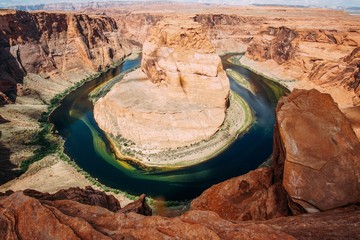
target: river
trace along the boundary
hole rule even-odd
[[[104,134],[95,122],[93,114],[93,105],[88,96],[90,92],[100,84],[111,81],[120,81],[123,74],[139,66],[140,62],[140,57],[134,60],[128,60],[119,66],[104,73],[98,78],[86,83],[82,86],[68,95],[61,101],[61,105],[51,114],[50,120],[64,140],[64,152],[85,171],[102,183],[110,187],[135,195],[143,193],[155,198],[160,197],[167,200],[182,200],[191,199],[199,195],[205,189],[212,185],[233,177],[238,176],[256,168],[271,156],[273,128],[275,119],[274,112],[278,99],[287,91],[284,87],[240,66],[230,63],[227,59],[233,55],[229,54],[222,57],[224,69],[231,69],[241,75],[252,86],[253,92],[240,85],[229,76],[231,89],[247,101],[253,111],[256,120],[247,133],[241,136],[227,149],[216,157],[197,165],[175,170],[167,170],[161,169],[149,171],[116,159]]]

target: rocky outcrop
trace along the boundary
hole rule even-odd
[[[22,192],[27,196],[32,197],[43,201],[46,200],[50,201],[61,200],[70,200],[89,205],[98,206],[102,207],[114,212],[120,210],[120,204],[114,196],[105,194],[106,193],[96,190],[91,187],[86,187],[85,189],[75,188],[63,189],[53,194],[46,193],[42,193],[31,189],[25,190]]]
[[[207,239],[312,239],[357,239],[360,235],[358,224],[360,220],[360,211],[358,207],[329,211],[325,213],[309,214],[290,217],[283,217],[265,221],[227,221],[212,211],[189,211],[179,217],[169,218],[157,216],[147,217],[133,212],[125,213],[120,211],[114,212],[102,207],[83,204],[73,200],[41,200],[24,195],[23,192],[8,193],[8,196],[0,196],[0,239],[94,239]]]
[[[256,38],[250,43],[248,48],[246,54],[256,61],[263,61],[271,59],[275,60],[279,65],[294,58],[294,55],[296,51],[297,43],[293,40],[297,37],[298,33],[288,28],[284,27],[280,27],[279,29],[269,28],[268,30],[268,34],[274,36],[274,38],[270,40],[271,39],[264,40],[260,38]]]
[[[152,34],[144,45],[141,69],[145,74],[139,71],[128,75],[125,79],[113,87],[109,93],[95,104],[94,111],[96,121],[104,131],[116,137],[120,136],[135,143],[139,149],[148,150],[175,148],[188,145],[208,138],[214,134],[223,123],[228,104],[229,88],[229,81],[223,68],[220,57],[216,54],[201,25],[186,19],[168,20],[160,23],[153,29]]]
[[[298,85],[302,88],[309,88],[316,87],[323,92],[330,93],[335,99],[339,103],[344,107],[357,106],[360,102],[360,97],[358,75],[360,61],[359,59],[360,31],[352,30],[336,30],[310,29],[279,27],[270,27],[259,32],[250,43],[247,49],[246,58],[257,62],[251,63],[245,60],[241,61],[247,65],[253,65],[260,68],[266,73],[266,64],[271,70],[273,75],[278,78],[288,80],[301,80],[305,82]]]
[[[213,186],[202,193],[199,197],[192,201],[191,206],[191,210],[207,210],[216,212],[221,217],[228,220],[235,221],[260,220],[265,220],[288,215],[288,210],[286,196],[280,184],[273,185],[273,174],[271,169],[267,168],[260,168],[244,175],[226,181]]]
[[[27,87],[35,90],[40,94],[48,93],[52,96],[66,87],[83,78],[87,75],[103,69],[124,57],[127,51],[125,41],[118,35],[116,22],[111,18],[104,16],[91,16],[83,14],[65,13],[54,13],[36,12],[32,13],[17,11],[1,10],[0,15],[0,49],[2,53],[0,57],[0,90],[14,101],[16,97],[17,83],[23,84]]]
[[[330,95],[321,93],[316,90],[294,90],[290,95],[281,99],[278,104],[276,111],[276,124],[274,134],[273,165],[272,169],[262,168],[252,171],[245,175],[234,178],[213,186],[207,190],[199,197],[192,201],[191,210],[210,210],[215,212],[225,219],[235,221],[271,219],[289,215],[291,210],[292,214],[310,213],[329,210],[360,202],[360,144],[348,120],[340,110]]]
[[[316,90],[305,91],[301,90],[294,90],[290,96],[280,99],[276,111],[276,145],[279,149],[273,150],[281,154],[275,154],[277,164],[277,179],[282,179],[283,186],[293,202],[297,203],[307,212],[322,211],[346,205],[360,201],[360,143],[352,128],[350,123],[333,100],[330,95],[321,93]],[[297,209],[293,209],[295,213]]]
[[[309,76],[309,79],[312,81],[322,85],[327,84],[332,84],[337,83],[346,87],[350,91],[355,93],[355,96],[353,98],[354,105],[356,106],[360,105],[360,47],[357,47],[349,54],[338,61],[330,62],[320,62],[314,65],[312,71]]]

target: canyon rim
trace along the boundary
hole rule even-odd
[[[101,2],[97,3],[63,3],[0,9],[0,204],[0,239],[127,239],[349,239],[359,239],[360,165],[360,49],[360,16],[343,10],[281,6],[236,6],[193,3],[142,3]],[[256,134],[242,151],[263,152],[265,144],[272,151],[247,173],[234,175],[226,181],[218,182],[187,203],[157,201],[144,195],[132,196],[125,192],[130,182],[119,182],[125,187],[117,189],[107,186],[102,178],[93,174],[85,167],[93,161],[89,149],[80,149],[87,141],[94,145],[93,155],[115,157],[102,160],[127,175],[149,179],[149,183],[169,181],[169,185],[190,182],[190,178],[212,177],[211,160],[241,140],[247,133],[251,134],[255,127],[274,139],[255,149],[254,142],[263,140]],[[67,114],[74,129],[85,129],[74,133],[79,135],[77,149],[87,157],[83,166],[73,156],[66,138],[75,132],[60,132],[58,126],[48,122],[60,108],[77,110]],[[270,127],[265,127],[261,109],[274,106],[269,115]],[[236,166],[225,158],[220,158],[222,165]],[[283,86],[290,91],[278,101],[284,93]],[[238,159],[250,164],[254,159]],[[144,184],[144,194],[151,185]],[[105,172],[102,176],[111,175],[113,171]]]

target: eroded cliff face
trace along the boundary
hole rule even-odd
[[[96,204],[87,204],[70,197],[66,199],[60,198],[42,199],[41,195],[48,195],[40,193],[34,197],[28,191],[9,193],[0,197],[0,221],[1,225],[0,232],[1,239],[26,239],[30,238],[42,240],[55,238],[64,239],[88,239],[92,238],[101,239],[221,239],[227,240],[238,239],[316,239],[357,239],[360,233],[357,225],[359,221],[360,211],[357,207],[353,207],[320,213],[278,218],[266,221],[227,221],[214,212],[210,211],[189,211],[178,217],[170,218],[158,216],[146,216],[144,209],[148,208],[142,197],[128,208],[128,206],[116,211],[112,211]],[[84,194],[84,190],[78,189],[78,194]]]
[[[245,16],[241,14],[207,13],[202,14],[197,14],[193,17],[194,21],[198,22],[204,26],[211,41],[213,45],[218,52],[242,52],[246,51],[247,46],[252,39],[255,34],[259,31],[261,27],[266,21],[266,17],[258,16]]]
[[[302,80],[301,87],[309,88],[316,87],[320,90],[331,94],[342,107],[356,106],[360,104],[360,97],[358,76],[360,60],[359,61],[360,30],[337,30],[309,29],[278,27],[270,27],[259,32],[250,43],[247,49],[246,57],[258,62],[265,72],[271,72],[280,78],[288,80]],[[244,61],[245,64],[251,66],[255,64]]]
[[[257,169],[245,175],[237,177],[216,185],[203,192],[201,196],[195,199],[190,206],[192,210],[209,210],[214,211],[224,218],[230,220],[264,220],[294,214],[319,212],[346,206],[360,202],[360,142],[355,134],[349,121],[341,111],[329,94],[323,94],[316,90],[295,90],[288,96],[282,97],[276,108],[276,123],[274,133],[274,145],[272,157],[273,163],[272,169],[263,168]]]
[[[2,52],[0,62],[0,91],[4,93],[14,101],[20,84],[35,91],[47,99],[90,74],[103,69],[120,60],[128,53],[127,43],[119,36],[116,23],[113,19],[105,16],[91,16],[83,14],[63,13],[29,12],[1,10],[0,15],[0,51]]]
[[[141,69],[144,73],[138,71],[130,74],[122,81],[113,87],[111,91],[97,102],[94,109],[95,118],[99,125],[105,132],[110,133],[114,136],[120,136],[133,142],[141,149],[153,150],[158,149],[174,148],[188,145],[210,137],[218,130],[224,120],[227,107],[229,92],[229,81],[222,67],[221,59],[215,52],[214,48],[208,39],[202,26],[188,19],[181,19],[177,20],[165,20],[154,27],[150,36],[143,46],[143,53]]]
[[[323,211],[360,202],[360,143],[349,121],[340,110],[330,95],[321,93],[316,90],[305,91],[301,90],[294,90],[290,96],[284,97],[279,101],[276,111],[275,145],[273,153],[277,171],[274,178],[281,182],[290,199],[290,206],[293,212],[312,212]]]
[[[360,235],[358,224],[360,220],[360,207],[354,204],[360,202],[359,189],[359,143],[347,120],[329,95],[313,90],[295,90],[288,96],[282,98],[277,107],[274,137],[273,168],[263,167],[213,186],[192,202],[190,210],[177,217],[150,216],[152,211],[146,204],[144,194],[135,202],[121,208],[115,198],[88,187],[84,189],[74,188],[50,194],[29,190],[0,194],[0,238],[5,239],[32,238],[37,239],[52,239],[57,237],[63,239],[87,239],[94,236],[99,239],[242,239],[358,239]],[[308,129],[315,123],[315,128]]]

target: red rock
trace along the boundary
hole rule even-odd
[[[180,217],[170,218],[155,216],[144,216],[133,212],[127,213],[119,211],[113,212],[103,207],[83,204],[73,200],[59,200],[48,198],[48,200],[41,200],[24,195],[23,192],[9,192],[0,197],[0,239],[122,239],[230,239],[332,239],[359,239],[360,233],[358,225],[360,221],[360,208],[355,206],[344,209],[340,209],[314,214],[310,214],[288,217],[282,217],[265,221],[227,221],[214,212],[194,210],[187,212]]]
[[[299,209],[292,204],[293,213],[302,212],[301,207],[308,212],[331,209],[360,201],[360,143],[353,130],[350,123],[333,100],[330,95],[321,93],[316,90],[294,90],[289,96],[281,99],[278,104],[276,111],[275,147],[273,156],[275,161],[275,179],[282,180],[283,186],[293,202],[298,204]]]
[[[92,73],[103,69],[124,57],[128,51],[127,42],[119,35],[115,20],[106,16],[90,16],[85,14],[33,12],[15,11],[5,11],[0,15],[1,29],[0,34],[1,50],[0,63],[0,90],[14,101],[17,93],[26,95],[33,90],[42,95],[48,94],[52,96]],[[25,84],[29,89],[22,90],[16,83]],[[24,78],[30,74],[39,74],[34,81],[34,77]],[[64,82],[59,84],[59,80]]]
[[[204,210],[213,211],[220,215],[224,219],[236,221],[253,220],[264,220],[276,217],[288,215],[286,196],[283,191],[281,185],[272,185],[273,174],[271,169],[267,168],[259,168],[242,176],[236,177],[213,186],[205,191],[197,198],[192,201],[191,206],[191,210]]]
[[[140,214],[146,216],[151,216],[152,214],[152,209],[147,205],[146,200],[146,196],[147,195],[143,194],[139,197],[139,199],[129,204],[120,210],[119,212],[123,213],[127,213],[132,212]]]
[[[299,216],[283,217],[274,219],[264,222],[256,222],[258,223],[262,223],[268,226],[295,237],[297,239],[309,239],[313,240],[334,239],[360,239],[360,229],[359,225],[360,221],[360,211],[359,207],[350,207],[352,208],[339,209],[318,213],[298,215]]]
[[[71,200],[88,205],[99,206],[106,208],[111,211],[115,212],[121,209],[119,201],[115,197],[111,195],[107,195],[107,194],[101,191],[95,190],[89,186],[84,189],[78,188],[80,187],[59,190],[59,191],[53,194],[46,193],[42,193],[35,190],[28,189],[23,192],[26,195],[41,200],[52,200],[50,201],[59,200]],[[141,199],[143,200],[145,197],[144,195]]]

